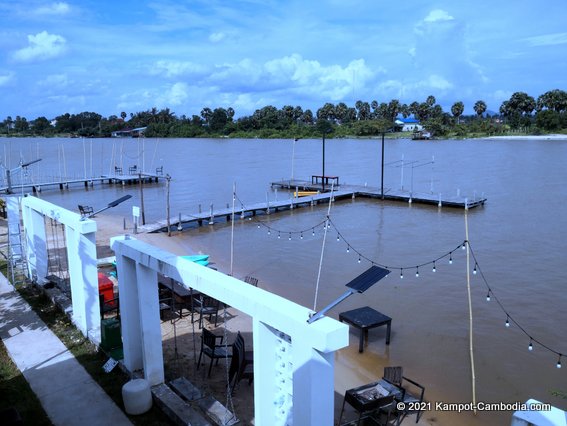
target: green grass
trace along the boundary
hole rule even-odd
[[[0,340],[0,412],[12,406],[19,412],[24,424],[45,425],[52,425],[52,424],[36,396],[30,387],[28,383],[11,359],[6,350],[4,343]]]
[[[54,333],[67,347],[85,369],[118,406],[123,410],[123,404],[121,391],[123,385],[131,379],[117,366],[109,373],[105,373],[102,368],[108,357],[78,331],[66,315],[62,312],[34,285],[28,284],[18,289],[23,298],[29,303],[37,314]],[[135,425],[148,426],[170,424],[169,418],[154,404],[151,410],[141,415],[128,417]]]

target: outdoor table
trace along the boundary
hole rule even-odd
[[[368,340],[368,330],[372,328],[379,327],[385,325],[387,326],[386,341],[386,345],[389,345],[390,341],[391,327],[391,318],[381,313],[368,306],[340,313],[339,318],[340,322],[345,322],[360,330],[359,353],[363,352],[364,339]]]

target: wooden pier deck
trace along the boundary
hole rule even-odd
[[[331,194],[329,185],[325,185],[326,192],[322,192],[322,185],[300,180],[284,180],[272,183],[272,187],[280,188],[288,190],[311,191],[319,193],[312,195],[261,202],[235,208],[235,218],[242,219],[259,214],[271,214],[279,211],[314,205],[321,203],[328,203],[331,196],[336,200],[350,198],[362,197],[431,205],[470,209],[482,205],[486,202],[486,198],[469,199],[458,195],[452,196],[443,196],[439,194],[417,193],[410,194],[409,192],[385,189],[383,197],[379,188],[353,185],[341,185],[333,190]],[[232,209],[228,204],[225,208],[215,209],[211,206],[208,210],[186,215],[181,215],[170,218],[170,228],[197,223],[200,227],[203,223],[211,225],[220,221],[231,221]],[[154,223],[138,226],[138,232],[152,233],[167,230],[167,220],[165,219]]]
[[[11,184],[11,193],[17,193],[21,191],[28,192],[31,190],[34,193],[40,192],[45,188],[50,188],[57,187],[61,190],[68,189],[72,185],[82,184],[86,188],[90,186],[93,187],[95,183],[101,183],[128,185],[139,183],[140,177],[146,183],[158,182],[159,178],[163,178],[163,174],[150,173],[145,172],[136,174],[111,174],[94,177],[80,178],[55,178],[40,182],[16,182]],[[10,193],[8,186],[1,186],[0,192],[6,193]]]

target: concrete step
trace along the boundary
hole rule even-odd
[[[229,410],[212,396],[204,396],[200,390],[184,377],[180,377],[170,382],[170,387],[185,400],[190,402],[194,402],[215,424],[223,426],[230,426],[239,422],[236,416]]]
[[[176,425],[183,426],[212,426],[200,413],[195,410],[171,389],[165,384],[161,384],[156,386],[152,387],[152,392],[154,400],[159,407],[171,418]]]

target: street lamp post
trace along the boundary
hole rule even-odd
[[[15,168],[10,170],[8,169],[6,170],[7,186],[7,190],[6,190],[8,194],[13,194],[12,189],[11,174],[19,170],[22,170],[27,167],[42,160],[43,159],[38,159],[25,163],[20,164],[19,166]],[[23,186],[23,179],[22,181],[22,188]]]

